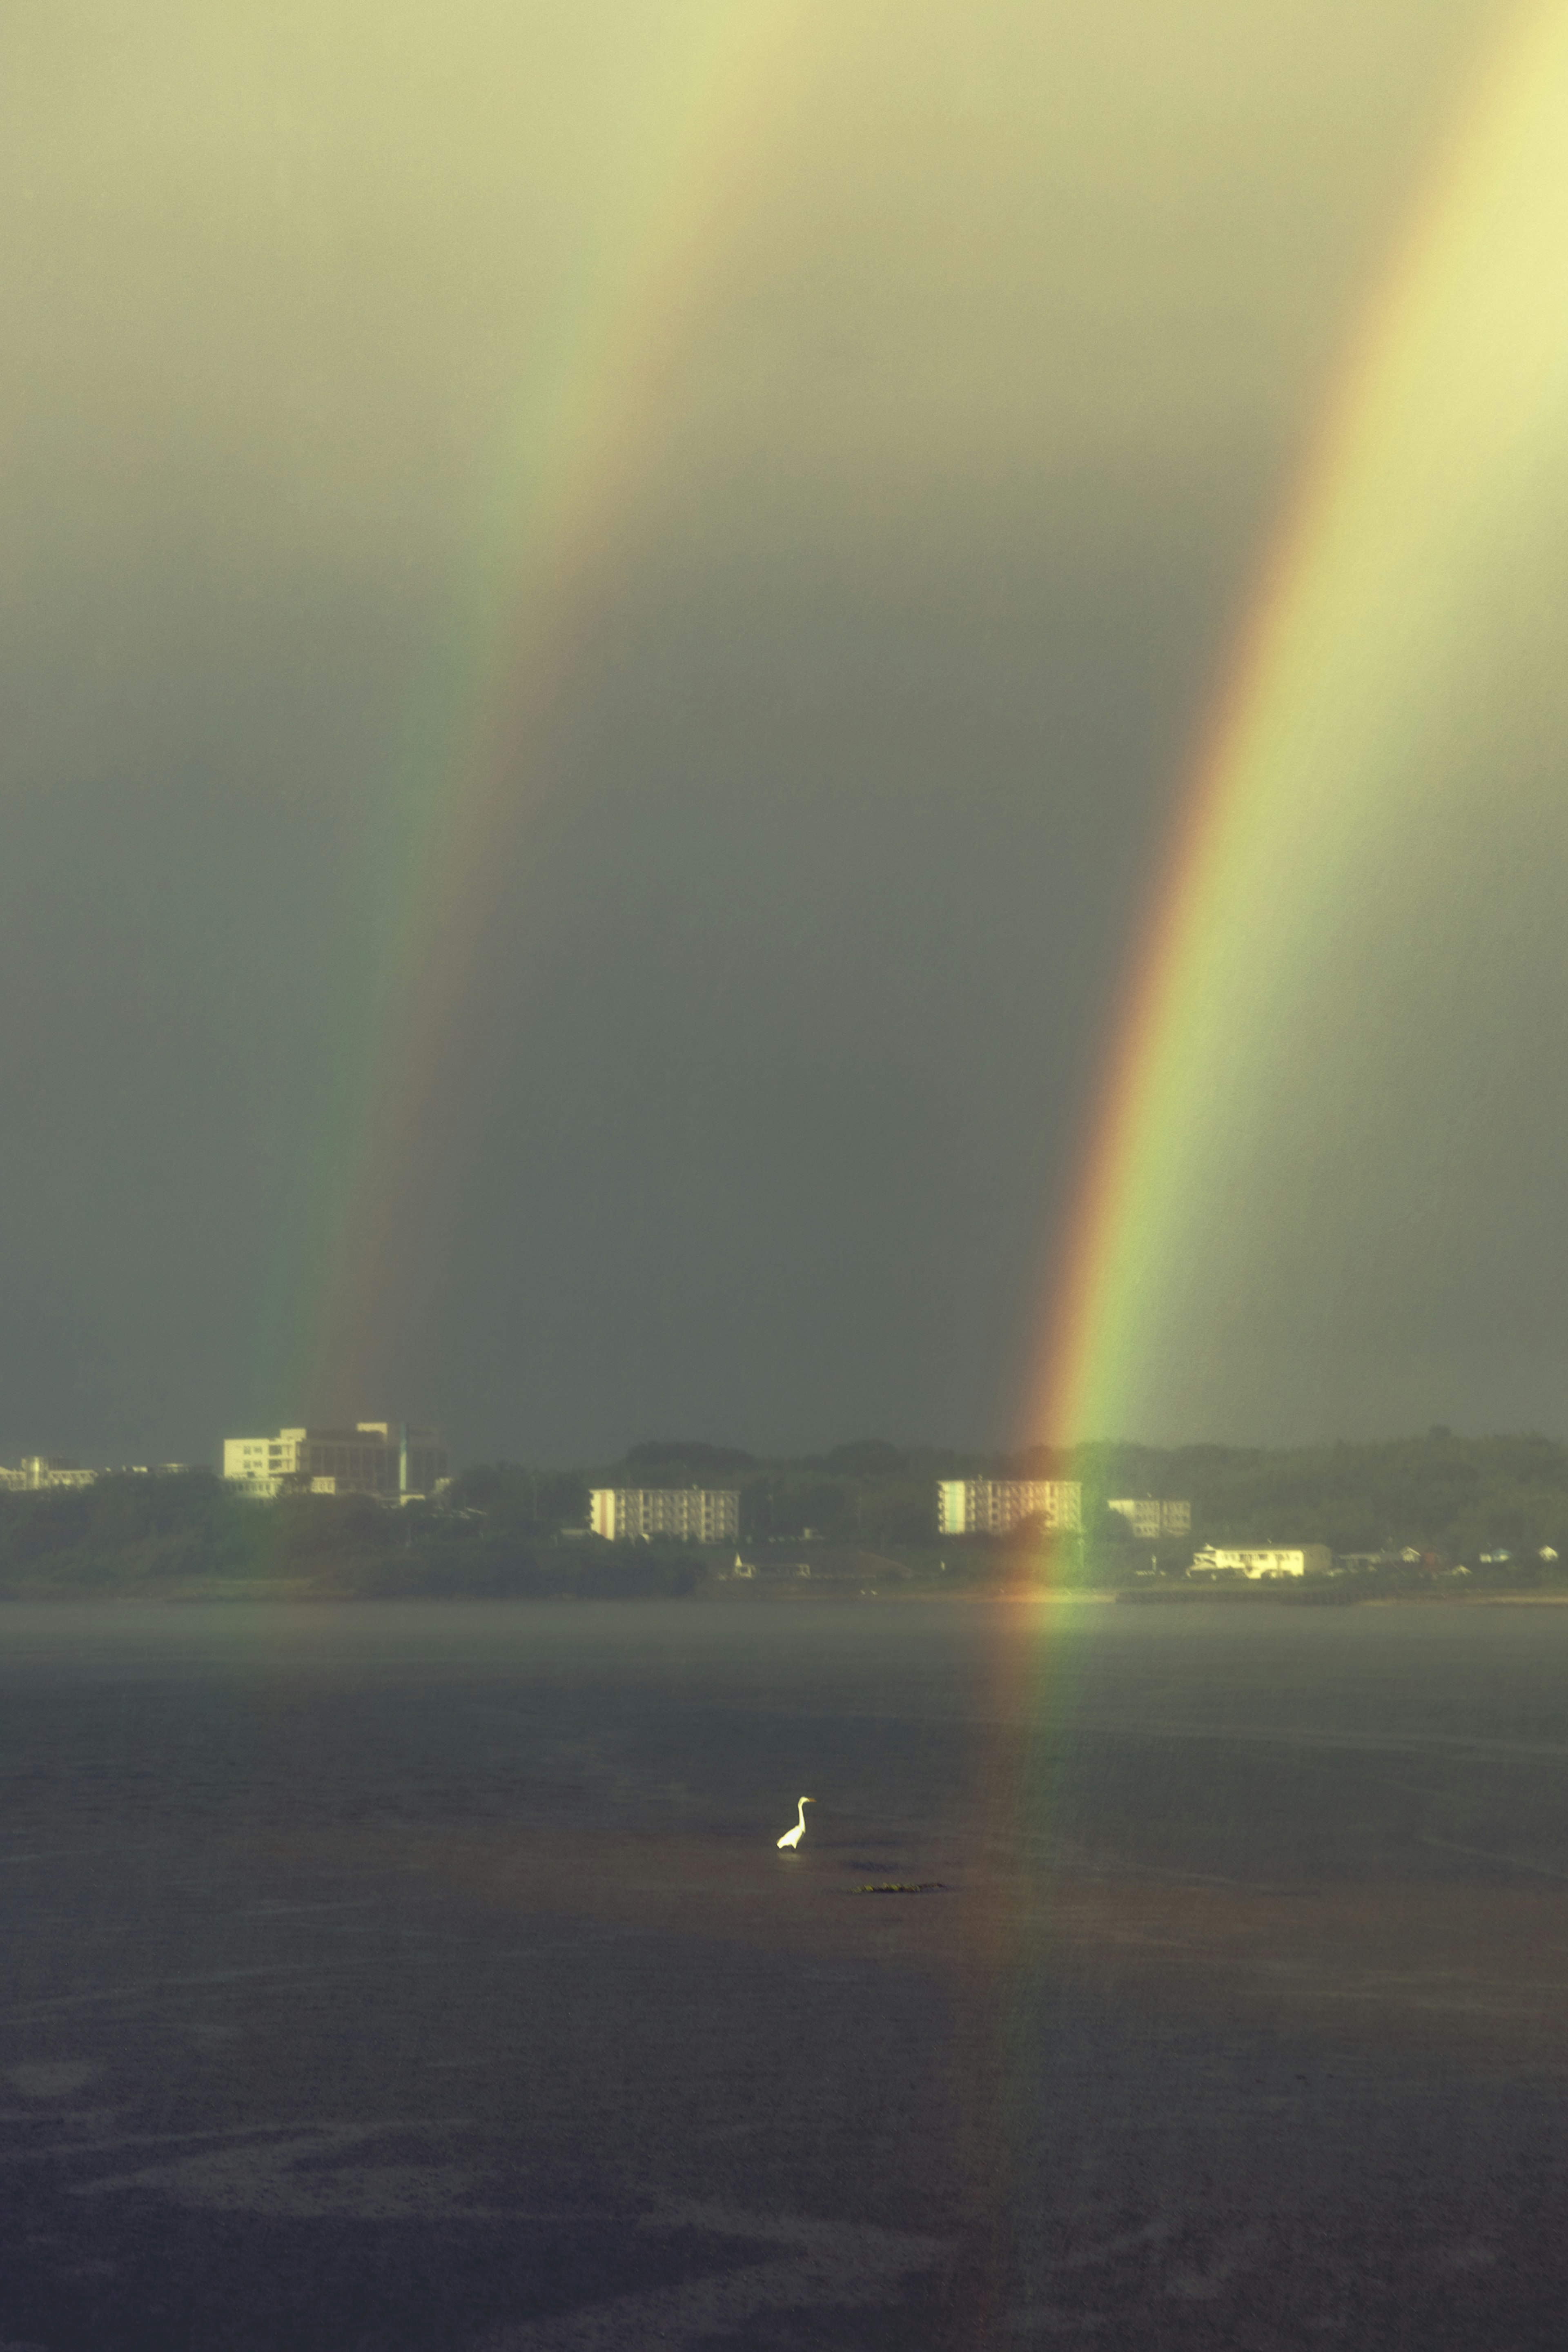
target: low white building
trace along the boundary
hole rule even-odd
[[[602,1488],[591,1492],[591,1526],[594,1533],[614,1541],[666,1536],[702,1544],[733,1541],[739,1535],[739,1490],[687,1488]]]
[[[19,1467],[0,1472],[0,1481],[13,1490],[34,1491],[87,1486],[94,1483],[105,1472],[60,1458],[34,1456],[23,1458]]]
[[[181,1463],[153,1465],[124,1465],[114,1467],[87,1467],[61,1457],[25,1457],[17,1467],[0,1467],[0,1491],[43,1491],[86,1487],[104,1477],[115,1475],[171,1475],[184,1471],[189,1466]]]
[[[1293,1548],[1234,1548],[1206,1547],[1195,1554],[1188,1572],[1193,1575],[1232,1574],[1252,1580],[1300,1577],[1308,1573],[1325,1573],[1331,1566],[1331,1552],[1326,1545],[1313,1544]]]
[[[1076,1531],[1081,1528],[1081,1483],[1077,1481],[1032,1481],[974,1479],[938,1482],[938,1526],[940,1533],[1008,1532],[1026,1519],[1038,1518],[1051,1531]]]
[[[433,1428],[383,1423],[360,1423],[350,1428],[284,1428],[268,1436],[228,1438],[224,1442],[224,1477],[251,1496],[265,1498],[279,1492],[284,1483],[309,1484],[311,1491],[334,1494],[366,1493],[390,1499],[430,1494],[447,1473],[447,1450],[440,1433]]]
[[[1191,1533],[1191,1503],[1187,1500],[1141,1497],[1110,1500],[1106,1507],[1124,1517],[1131,1526],[1134,1536],[1142,1539],[1154,1539],[1163,1536],[1181,1537]]]

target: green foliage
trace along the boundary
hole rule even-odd
[[[897,1478],[908,1470],[908,1459],[901,1450],[884,1440],[866,1439],[835,1448],[826,1457],[829,1466],[842,1475],[853,1477]]]
[[[1113,1495],[1153,1494],[1192,1500],[1194,1543],[1325,1542],[1335,1553],[1394,1553],[1409,1549],[1476,1567],[1483,1552],[1507,1549],[1522,1574],[1522,1559],[1551,1548],[1568,1561],[1568,1449],[1539,1434],[1463,1438],[1436,1427],[1423,1436],[1361,1444],[1342,1443],[1300,1449],[1239,1449],[1208,1445],[1165,1450],[1120,1444],[1079,1448],[1073,1468],[1098,1506]]]
[[[807,1472],[805,1475],[785,1469],[741,1485],[741,1528],[743,1540],[755,1541],[804,1537],[809,1528],[817,1539],[833,1543],[852,1541],[856,1534],[855,1496],[851,1482]]]
[[[454,1481],[444,1500],[447,1512],[478,1511],[494,1525],[540,1531],[586,1525],[589,1505],[589,1481],[579,1472],[532,1471],[514,1464],[496,1463],[473,1465]]]
[[[501,1507],[491,1519],[473,1507],[391,1508],[368,1496],[286,1493],[268,1502],[244,1497],[208,1473],[105,1476],[89,1487],[0,1495],[0,1596],[103,1595],[279,1588],[331,1597],[476,1597],[676,1598],[692,1591],[704,1573],[700,1559],[668,1549],[564,1541],[506,1515],[524,1472],[498,1478],[495,1491]]]
[[[651,1486],[719,1483],[716,1474],[752,1467],[756,1457],[742,1450],[694,1440],[646,1441],[629,1448],[614,1484]]]
[[[110,1475],[83,1487],[0,1495],[0,1586],[42,1580],[86,1590],[115,1580],[138,1584],[191,1572],[186,1563],[213,1556],[222,1548],[235,1504],[229,1489],[211,1473],[195,1471],[153,1477],[130,1474]]]
[[[650,1547],[591,1543],[533,1547],[500,1537],[485,1537],[465,1543],[426,1540],[391,1549],[377,1558],[348,1557],[337,1564],[324,1588],[339,1597],[452,1599],[669,1599],[688,1596],[703,1578],[702,1562],[692,1556]]]

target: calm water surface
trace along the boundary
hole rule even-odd
[[[0,1615],[4,1928],[0,2346],[58,2352],[480,2352],[517,2347],[1190,2347],[1559,2346],[1568,2280],[1560,2217],[1568,2183],[1568,1610],[1403,1608],[1340,1610],[733,1604],[4,1609]],[[774,1848],[802,1791],[818,1800],[798,1856]]]

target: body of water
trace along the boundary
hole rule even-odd
[[[54,2352],[610,2352],[611,2347],[1542,2347],[1562,2341],[1568,1975],[1568,1611],[1497,1608],[1270,1609],[744,1603],[5,1608],[0,1614],[5,1974],[0,2027],[5,2200],[0,2345]],[[803,1792],[816,1798],[798,1854],[776,1850]]]

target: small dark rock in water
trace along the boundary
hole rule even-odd
[[[952,1891],[942,1882],[922,1882],[917,1883],[884,1882],[863,1885],[852,1891],[858,1894],[875,1895],[916,1895],[940,1891]]]

